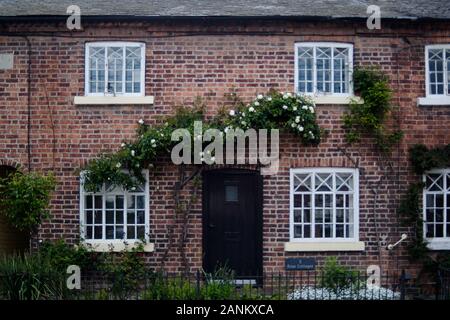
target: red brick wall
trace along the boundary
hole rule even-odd
[[[283,271],[285,257],[303,256],[316,257],[320,263],[326,255],[336,255],[347,264],[362,267],[372,264],[381,264],[385,269],[416,268],[407,259],[404,243],[390,253],[379,247],[380,234],[386,234],[388,243],[398,240],[405,229],[400,227],[396,211],[400,195],[416,177],[411,172],[407,158],[407,148],[413,143],[424,143],[431,146],[450,142],[450,107],[417,107],[416,98],[425,95],[424,72],[424,44],[450,43],[450,23],[397,23],[391,26],[385,22],[381,31],[368,31],[364,25],[348,22],[312,23],[269,21],[235,21],[213,22],[84,23],[85,30],[69,34],[60,26],[41,24],[5,25],[3,31],[39,32],[56,31],[67,36],[29,35],[31,50],[31,170],[55,170],[59,183],[51,205],[52,218],[43,224],[39,234],[40,239],[65,238],[74,243],[79,238],[79,182],[77,170],[87,161],[101,152],[117,149],[123,139],[132,139],[138,118],[152,123],[158,115],[171,113],[175,105],[192,102],[197,95],[206,99],[210,115],[227,102],[223,95],[233,90],[247,101],[271,88],[287,91],[294,91],[294,43],[301,41],[326,41],[354,43],[354,61],[356,65],[380,65],[389,76],[395,92],[394,103],[398,107],[399,121],[392,121],[405,131],[405,138],[394,154],[394,175],[381,163],[370,139],[351,147],[346,147],[340,118],[346,106],[319,106],[317,111],[320,125],[329,130],[329,135],[319,147],[303,147],[293,136],[282,136],[280,172],[276,175],[264,178],[264,231],[263,256],[265,271]],[[366,243],[365,252],[315,253],[284,253],[284,245],[289,239],[289,168],[301,167],[355,166],[351,159],[358,162],[360,170],[360,239]],[[146,42],[146,94],[155,96],[154,106],[75,106],[72,97],[84,94],[84,43],[97,40],[133,40]],[[28,51],[26,38],[0,36],[0,53],[14,52],[14,69],[6,71],[0,70],[0,159],[28,167],[27,146],[27,83]],[[174,221],[172,191],[178,168],[161,162],[150,174],[150,207],[151,241],[155,243],[155,252],[146,254],[151,265],[158,265],[167,243],[168,225],[175,223],[179,232],[181,223]],[[187,252],[192,270],[201,267],[202,257],[201,200],[190,218]],[[166,265],[170,271],[179,270],[181,264],[178,249],[176,245],[171,251]],[[375,188],[384,173],[389,176]],[[350,157],[344,156],[342,147]]]

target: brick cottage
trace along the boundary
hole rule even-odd
[[[10,170],[54,172],[58,182],[51,204],[51,218],[43,223],[33,243],[63,238],[74,244],[80,243],[81,235],[98,250],[107,250],[112,242],[119,249],[124,238],[132,245],[137,238],[146,237],[145,256],[151,267],[163,266],[170,272],[182,271],[184,262],[193,271],[203,267],[211,269],[215,263],[226,261],[242,275],[256,275],[262,272],[284,272],[287,258],[313,258],[320,267],[327,256],[337,256],[342,263],[364,270],[369,265],[378,265],[385,271],[405,269],[415,273],[419,265],[410,261],[406,249],[410,238],[390,250],[386,247],[398,241],[404,233],[411,235],[412,229],[402,225],[397,213],[399,203],[409,184],[422,178],[412,172],[407,148],[419,143],[432,147],[450,143],[450,8],[448,1],[377,1],[343,2],[338,7],[323,1],[174,1],[95,1],[80,0],[75,3],[81,8],[81,29],[68,30],[66,9],[72,1],[11,1],[0,4],[0,160],[2,174]],[[318,146],[305,146],[291,134],[281,132],[279,173],[261,176],[256,166],[206,166],[202,176],[202,190],[186,223],[174,213],[173,189],[178,179],[178,168],[169,158],[161,160],[148,170],[148,182],[137,191],[103,188],[97,193],[86,193],[80,184],[80,169],[90,160],[102,153],[118,150],[123,142],[134,138],[139,118],[152,126],[161,115],[172,115],[175,106],[192,104],[198,96],[206,103],[208,116],[215,115],[220,107],[230,102],[226,95],[233,91],[247,103],[272,89],[310,95],[315,99],[318,124],[329,132]],[[393,150],[393,168],[382,162],[371,137],[367,136],[358,144],[347,145],[341,118],[354,95],[351,73],[356,66],[377,66],[388,75],[395,105],[389,124],[404,131],[404,137]],[[443,203],[426,203],[427,207],[444,210],[443,220],[426,221],[433,233],[427,232],[431,249],[450,250],[450,169],[441,169]],[[381,29],[368,29],[366,8],[373,3],[381,7]],[[12,250],[14,233],[1,219],[0,250]],[[181,242],[183,226],[187,225],[186,241]]]

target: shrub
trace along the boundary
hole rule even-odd
[[[13,226],[20,230],[32,231],[41,224],[42,220],[49,217],[49,213],[47,209],[49,204],[51,191],[55,189],[55,180],[52,174],[47,176],[34,172],[26,174],[17,172],[4,179],[0,179],[0,210],[6,216]]]
[[[320,286],[331,290],[336,293],[343,289],[345,289],[353,286],[359,284],[359,275],[357,271],[350,270],[346,267],[339,264],[336,257],[328,257],[325,262],[324,268],[320,280]]]
[[[60,272],[66,272],[67,267],[70,265],[77,265],[83,270],[93,270],[101,266],[102,260],[102,255],[97,253],[91,252],[83,246],[72,246],[68,244],[62,239],[55,241],[46,241],[42,243],[39,249],[40,255],[47,260],[54,270]]]

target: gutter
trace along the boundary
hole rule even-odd
[[[347,17],[343,16],[283,16],[279,15],[267,16],[192,16],[149,16],[127,15],[83,15],[81,19],[89,21],[142,21],[185,20],[234,20],[238,19],[243,20],[273,20],[296,21],[335,21],[339,20],[348,21],[367,21],[367,16],[351,16]],[[36,22],[41,21],[45,22],[52,21],[65,21],[69,15],[26,15],[22,16],[0,16],[0,21],[9,22]],[[409,21],[430,22],[437,21],[450,21],[450,18],[432,17],[397,16],[396,16],[394,17],[382,18],[383,20],[392,21],[396,21],[400,20]]]

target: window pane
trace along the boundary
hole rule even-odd
[[[331,48],[321,47],[316,48],[316,60],[317,58],[316,64],[317,90],[320,92],[324,92],[326,93],[331,92]]]
[[[135,239],[136,237],[135,231],[135,227],[133,226],[128,226],[127,229],[127,239]]]
[[[105,55],[105,47],[90,47],[89,50],[89,64],[88,62],[89,70],[88,75],[85,77],[89,76],[89,82],[88,93],[99,93],[103,92],[101,87],[104,87],[104,78],[102,80],[101,76],[105,77],[104,76],[105,66],[106,68]]]
[[[298,68],[297,72],[298,86],[297,91],[305,93],[312,93],[312,85],[309,85],[313,80],[312,74],[313,70],[313,48],[309,47],[298,47]]]
[[[137,234],[136,238],[139,239],[144,239],[145,237],[145,227],[141,226],[138,226],[137,229]]]
[[[137,224],[144,224],[145,222],[145,211],[137,211]]]
[[[294,225],[294,237],[297,238],[301,238],[302,236],[302,226],[300,225]]]
[[[429,49],[429,59],[428,63],[429,71],[429,90],[431,94],[444,94],[444,84],[443,80],[444,70],[444,49]]]
[[[112,210],[107,210],[106,213],[106,224],[114,224],[114,211]]]

